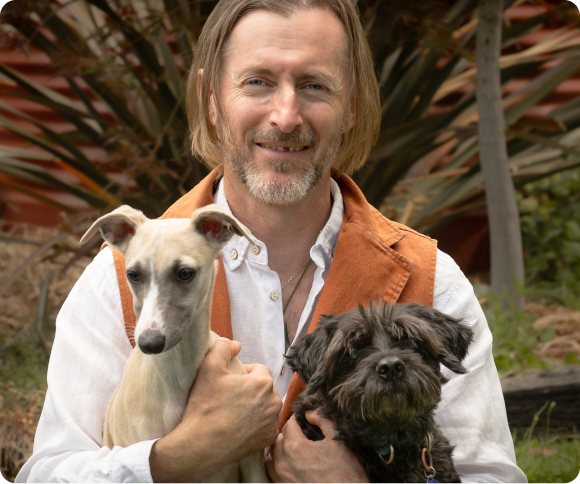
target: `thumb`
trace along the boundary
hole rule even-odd
[[[316,426],[320,428],[326,439],[332,439],[337,433],[332,421],[323,417],[316,411],[310,410],[305,413],[305,417],[307,421],[311,424]]]
[[[206,369],[206,370],[213,371],[223,370],[225,372],[232,358],[236,357],[239,353],[241,349],[241,343],[237,341],[233,341],[222,337],[218,337],[215,342],[212,348],[207,354],[202,364]]]

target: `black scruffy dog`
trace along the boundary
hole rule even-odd
[[[374,482],[461,482],[451,457],[453,448],[434,422],[433,413],[441,397],[441,384],[448,380],[440,373],[440,363],[456,373],[467,373],[461,363],[473,338],[472,330],[455,319],[428,307],[413,303],[373,306],[369,309],[363,307],[337,316],[324,316],[316,330],[290,349],[287,360],[291,366],[308,385],[293,405],[293,411],[305,435],[312,440],[322,440],[323,435],[319,428],[308,423],[305,417],[305,411],[317,409],[322,416],[334,421],[339,437],[365,466],[368,477]]]

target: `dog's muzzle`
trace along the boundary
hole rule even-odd
[[[160,331],[156,331],[148,329],[141,333],[138,340],[138,344],[141,351],[146,354],[158,354],[162,352],[165,348],[166,338]]]
[[[376,370],[380,377],[388,381],[394,381],[400,379],[404,373],[405,369],[405,366],[402,360],[396,357],[391,356],[381,359],[377,365]]]

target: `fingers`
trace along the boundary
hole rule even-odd
[[[267,376],[271,378],[271,373],[268,367],[262,364],[246,364],[246,369],[248,372],[248,374],[252,374],[255,376]]]
[[[307,421],[311,424],[319,427],[323,433],[326,439],[332,439],[337,433],[331,420],[326,419],[319,415],[317,411],[313,410],[310,410],[305,413],[305,417]]]
[[[283,433],[278,433],[278,434],[275,439],[270,448],[270,455],[275,459],[281,456],[283,453],[284,436]]]
[[[202,364],[204,366],[209,369],[221,369],[226,370],[232,358],[238,355],[241,349],[241,343],[237,341],[232,341],[226,338],[219,337],[216,340],[212,349],[207,354]]]
[[[270,448],[270,454],[266,460],[266,466],[268,474],[270,478],[274,482],[283,482],[283,479],[281,478],[276,470],[276,463],[280,464],[284,459],[284,436],[280,433],[277,437],[273,443]]]
[[[294,415],[292,415],[288,421],[287,421],[282,430],[283,435],[287,437],[292,440],[308,440],[304,434]]]

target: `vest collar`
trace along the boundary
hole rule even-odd
[[[344,205],[344,219],[338,239],[333,260],[310,325],[309,332],[313,332],[322,314],[337,314],[353,309],[360,303],[367,304],[371,301],[381,299],[386,302],[396,302],[404,288],[414,267],[415,263],[397,252],[391,247],[404,238],[406,234],[392,222],[385,218],[373,207],[369,205],[359,188],[348,176],[333,170],[331,174],[338,184],[342,193]],[[192,190],[167,210],[161,218],[187,218],[197,208],[213,203],[213,193],[222,175],[215,169]],[[212,329],[222,336],[232,338],[231,320],[229,296],[222,258],[218,257],[218,271],[213,297],[211,323]]]

